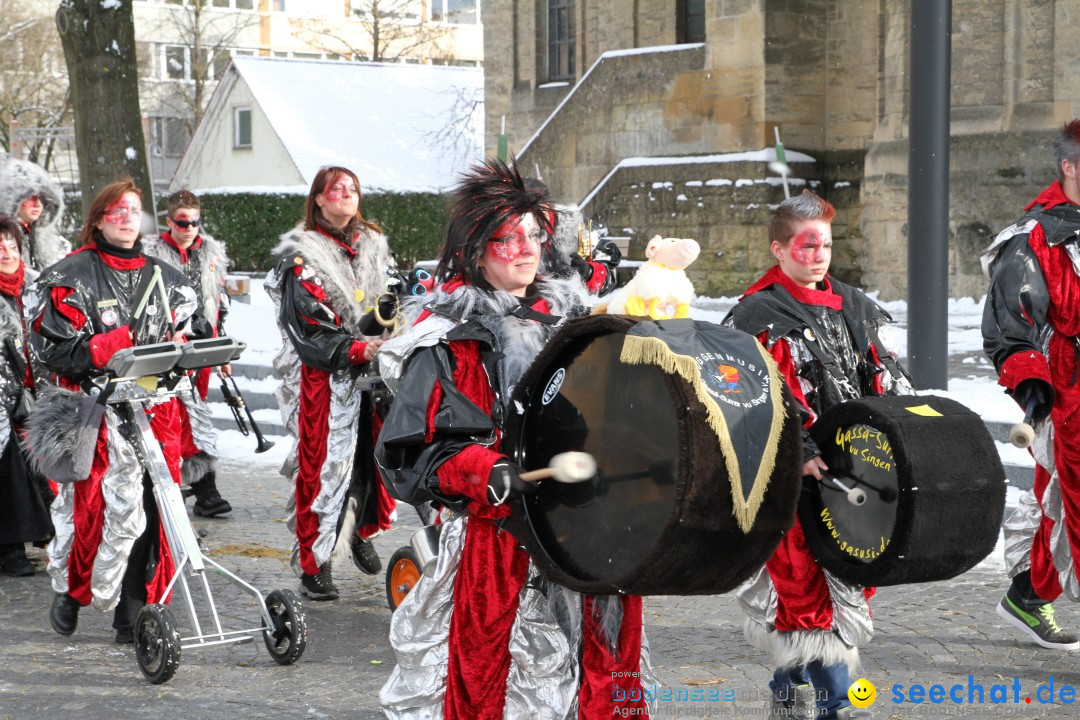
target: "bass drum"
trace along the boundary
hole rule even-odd
[[[811,552],[824,568],[846,582],[866,587],[946,580],[967,571],[987,556],[996,545],[1003,516],[1006,480],[995,444],[980,417],[957,402],[933,395],[864,398],[845,402],[826,411],[810,430],[829,469],[822,483],[806,477],[798,514]]]
[[[688,595],[724,593],[733,589],[764,563],[793,521],[799,486],[800,417],[778,375],[767,375],[771,363],[754,338],[739,331],[691,320],[655,321],[600,314],[567,322],[528,370],[514,392],[503,448],[525,470],[546,467],[554,454],[574,450],[594,455],[600,472],[592,482],[571,485],[545,479],[536,493],[515,502],[506,523],[549,579],[579,592]],[[731,362],[704,361],[700,373],[724,366],[727,398],[759,399],[738,421],[728,421],[730,443],[752,479],[762,455],[774,460],[759,476],[756,513],[745,532],[737,520],[733,486],[719,438],[707,421],[708,408],[686,376],[651,362],[627,362],[626,353],[632,334],[677,344],[688,338],[714,348],[722,343]],[[686,356],[696,376],[693,358]]]

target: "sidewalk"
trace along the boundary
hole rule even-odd
[[[379,717],[377,695],[394,662],[386,639],[391,612],[386,607],[383,577],[364,577],[352,566],[334,569],[342,599],[323,603],[305,602],[309,634],[307,651],[295,666],[277,667],[260,642],[224,649],[184,652],[177,675],[164,686],[149,685],[138,670],[132,647],[112,643],[111,615],[84,608],[76,634],[66,639],[50,630],[47,615],[52,594],[44,574],[19,579],[0,577],[0,625],[5,641],[0,672],[0,720],[132,720],[169,717],[192,719],[363,719]],[[993,556],[971,572],[949,582],[881,589],[874,601],[877,637],[864,655],[865,677],[878,686],[873,718],[946,717],[963,710],[975,718],[1061,718],[1070,709],[1023,703],[1023,699],[1053,676],[1056,692],[1065,684],[1080,686],[1080,653],[1048,652],[1020,639],[993,612],[1007,583],[999,556]],[[741,630],[742,616],[732,596],[708,597],[650,597],[645,602],[646,624],[656,676],[674,693],[731,694],[735,700],[673,700],[661,703],[656,717],[762,717],[763,693],[771,673],[762,655],[744,643]],[[264,591],[298,587],[288,567],[289,534],[283,520],[287,486],[272,468],[232,462],[224,464],[220,484],[235,508],[229,519],[194,519],[195,528],[206,531],[204,542],[208,554]],[[967,684],[969,674],[986,688],[1018,678],[1023,689],[1020,705],[893,705],[891,686]],[[406,543],[418,522],[412,509],[403,509],[398,525],[375,541],[384,562],[395,548]],[[236,623],[250,623],[254,612],[230,586],[218,593],[219,609]],[[1080,628],[1080,609],[1061,601],[1057,615],[1066,627]],[[177,597],[173,606],[183,629],[188,625]]]

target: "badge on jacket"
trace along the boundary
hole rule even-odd
[[[105,310],[101,314],[101,321],[103,325],[112,326],[116,324],[118,320],[118,314],[116,310],[110,308]]]

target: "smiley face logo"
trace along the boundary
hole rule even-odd
[[[873,704],[876,698],[876,689],[874,685],[864,678],[860,678],[849,687],[848,693],[848,697],[853,706],[857,708],[866,708]]]

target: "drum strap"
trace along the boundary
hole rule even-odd
[[[508,314],[517,318],[531,320],[555,327],[559,326],[565,321],[565,317],[539,312],[523,305],[519,305],[509,312]]]
[[[886,350],[880,340],[877,326],[868,323],[867,329],[873,346],[877,355],[878,359],[890,373],[894,380],[899,381],[904,379],[903,372],[896,361]]]

